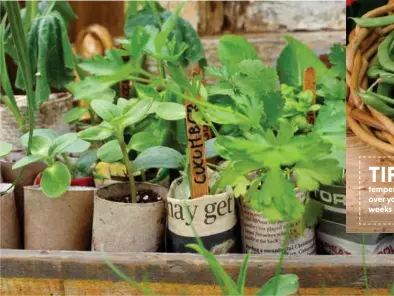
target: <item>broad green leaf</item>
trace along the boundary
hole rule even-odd
[[[82,173],[86,176],[90,175],[92,165],[98,160],[97,153],[98,149],[93,149],[95,150],[88,150],[81,154],[76,163],[75,166],[78,171]]]
[[[60,162],[55,162],[52,166],[48,167],[43,171],[40,185],[45,195],[51,198],[55,198],[59,197],[67,191],[70,185],[71,181],[71,174],[69,170],[66,165]]]
[[[36,155],[48,156],[47,155],[52,143],[52,141],[48,138],[44,136],[33,136],[32,139],[31,154]]]
[[[72,82],[66,85],[66,87],[73,95],[75,100],[87,100],[89,101],[95,99],[110,101],[115,97],[115,93],[110,87],[118,81],[106,80],[102,78],[90,76],[78,82]]]
[[[135,104],[133,105],[127,113],[122,116],[115,118],[110,122],[112,125],[117,126],[123,129],[138,122],[144,118],[144,117],[148,112],[152,105],[153,101],[148,99],[142,99],[144,100],[140,100]]]
[[[115,105],[110,102],[103,100],[93,100],[91,104],[92,108],[99,117],[108,122],[119,116],[120,116],[120,112],[116,105]]]
[[[258,60],[259,58],[258,54],[254,46],[241,36],[230,35],[226,35],[220,38],[218,48],[218,53],[219,59],[222,65],[226,67],[228,71],[231,75],[238,72],[238,65],[243,61],[248,59],[253,60]]]
[[[161,145],[163,140],[160,134],[149,132],[140,132],[133,135],[128,145],[128,151],[133,150],[140,152],[151,147],[157,146]]]
[[[309,67],[313,67],[316,71],[317,77],[317,82],[319,85],[328,72],[328,70],[325,65],[313,51],[304,44],[290,36],[286,36],[285,38],[288,43],[281,53],[277,62],[277,69],[281,83],[284,83],[291,86],[295,86],[299,87],[303,85],[303,74],[305,69]]]
[[[279,275],[277,280],[275,277],[270,279],[269,281],[265,283],[263,287],[256,293],[256,295],[263,296],[269,296],[274,295],[275,291],[276,280],[278,281],[278,285],[275,296],[276,295],[286,296],[297,292],[297,291],[299,287],[298,275],[288,274],[286,275]]]
[[[0,142],[0,157],[4,157],[5,156],[12,151],[13,145],[9,143],[4,142]]]
[[[73,144],[79,139],[77,134],[75,133],[69,133],[62,135],[53,140],[49,153],[53,156],[54,156],[60,153],[65,152],[66,148],[67,148]]]
[[[151,168],[173,168],[178,169],[183,167],[184,163],[184,158],[182,154],[175,150],[167,147],[160,146],[156,147],[152,147],[147,149],[138,155],[133,164],[133,168],[135,172]]]
[[[56,132],[50,129],[35,129],[33,132],[33,136],[40,136],[45,137],[52,141],[59,136]],[[20,139],[22,146],[27,147],[29,138],[29,133],[25,133]]]
[[[40,161],[45,159],[45,156],[41,155],[29,155],[24,157],[15,163],[12,168],[14,170],[23,167],[27,166],[27,165],[35,162]]]
[[[88,111],[86,108],[79,106],[77,107],[75,107],[63,114],[63,119],[66,123],[70,123],[75,122],[81,119]]]
[[[117,140],[113,140],[106,143],[98,149],[97,155],[99,159],[105,162],[112,163],[121,160],[123,157],[122,151],[118,141]]]
[[[156,108],[156,113],[159,117],[164,119],[167,120],[177,120],[184,119],[186,114],[184,105],[176,103],[170,102],[161,102]]]
[[[113,129],[107,127],[100,124],[101,125],[91,127],[86,129],[79,132],[78,131],[78,136],[82,139],[89,141],[95,141],[104,140],[110,137],[113,133]]]
[[[90,143],[79,138],[75,141],[75,142],[63,150],[63,152],[68,153],[81,153],[85,151],[89,148],[91,144]]]
[[[106,56],[96,55],[89,59],[85,60],[77,66],[91,74],[98,76],[104,76],[111,75],[117,72],[120,66],[124,64],[119,54],[115,51],[111,49],[112,55],[108,55],[108,51]]]

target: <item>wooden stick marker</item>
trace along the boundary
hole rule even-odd
[[[197,124],[193,119],[193,111],[198,112],[198,108],[197,105],[189,101],[185,101],[186,119],[186,132],[188,141],[189,157],[190,168],[191,178],[191,198],[197,198],[208,194],[209,190],[208,175],[207,177],[206,157],[205,142],[204,131],[203,127]],[[191,77],[199,74],[199,71],[192,71]]]
[[[313,67],[309,67],[305,69],[303,77],[303,89],[304,91],[311,90],[313,94],[312,105],[316,104],[316,72],[314,68]],[[315,120],[315,113],[316,112],[312,111],[308,113],[308,121],[310,124],[314,124]]]

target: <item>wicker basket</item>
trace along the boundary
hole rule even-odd
[[[49,100],[43,103],[40,107],[39,111],[36,112],[35,117],[35,128],[44,128],[51,129],[61,134],[69,132],[74,128],[63,121],[63,113],[71,109],[73,100],[72,95],[68,93],[59,93],[57,94],[52,94]],[[0,141],[7,142],[13,144],[15,150],[22,148],[19,140],[22,134],[12,113],[8,109],[1,105],[0,106]],[[18,105],[23,115],[26,114],[27,106],[27,100],[26,96],[15,96]]]
[[[386,155],[394,155],[394,124],[392,119],[375,110],[371,107],[365,104],[357,92],[361,89],[368,89],[368,81],[367,72],[369,65],[377,59],[377,51],[378,47],[385,37],[394,30],[394,24],[385,27],[371,28],[361,28],[358,26],[351,32],[346,54],[347,72],[347,122],[352,131],[364,142],[378,149]],[[377,17],[386,15],[394,12],[394,1],[390,1],[387,5],[380,7],[367,13],[362,17]]]

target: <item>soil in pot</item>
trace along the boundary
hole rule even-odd
[[[339,186],[331,185],[332,186],[321,185],[320,189],[313,194],[313,198],[320,202],[324,205],[324,209],[323,214],[319,221],[316,231],[318,250],[318,254],[343,255],[361,255],[363,246],[362,239],[362,234],[346,232],[346,185]],[[394,254],[394,238],[393,234],[369,233],[365,234],[365,246],[366,254]]]
[[[259,213],[253,210],[248,204],[241,202],[241,222],[243,245],[243,252],[259,253],[264,254],[272,254],[281,252],[287,229],[287,223],[283,221],[279,221],[274,223],[270,222]],[[316,252],[315,229],[311,229],[307,228],[302,235],[295,234],[291,232],[286,255],[304,255],[315,254]],[[296,195],[302,202],[308,196],[304,191],[297,191]],[[294,224],[294,228],[298,225]]]
[[[137,183],[137,203],[131,203],[130,190],[128,183],[114,183],[101,188],[97,190],[94,201],[93,235],[92,242],[92,251],[98,251],[103,250],[107,252],[154,252],[163,250],[165,219],[164,199],[167,194],[167,189],[158,185],[147,183]]]
[[[25,212],[25,249],[55,250],[90,250],[92,228],[93,212],[93,201],[94,193],[96,189],[92,187],[80,187],[70,186],[69,190],[58,198],[48,198],[38,186],[27,186],[25,189],[25,202],[24,206]]]
[[[239,231],[237,213],[234,196],[230,191],[224,191],[214,195],[208,195],[193,199],[189,199],[190,195],[190,189],[188,184],[182,185],[182,178],[178,178],[171,185],[166,201],[168,227],[167,232],[167,250],[170,252],[190,253],[194,251],[187,247],[188,244],[196,242],[194,234],[190,225],[192,223],[197,233],[202,240],[205,246],[211,253],[215,254],[236,253],[239,249]],[[214,184],[214,177],[212,173],[209,175],[210,185]],[[187,214],[190,210],[190,215]]]
[[[19,224],[17,217],[14,195],[13,190],[10,191],[0,196],[0,249],[17,249],[21,248],[21,234]],[[0,192],[7,190],[11,185],[11,184],[0,183]]]

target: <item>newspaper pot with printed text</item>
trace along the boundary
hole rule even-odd
[[[286,234],[288,222],[280,221],[272,223],[268,221],[265,217],[250,207],[249,204],[242,199],[240,203],[241,225],[243,248],[243,252],[267,254],[280,253],[282,249]],[[288,255],[307,255],[316,254],[315,230],[310,228],[306,228],[303,234],[299,235],[291,232],[286,253]],[[306,200],[308,193],[300,190],[296,190],[296,196],[302,203]],[[296,227],[298,223],[294,223],[294,227]]]
[[[0,194],[0,249],[17,249],[21,248],[21,236],[19,224],[17,217],[14,194],[13,189],[5,193]],[[5,192],[12,184],[0,183],[0,192]]]
[[[230,190],[225,190],[213,195],[206,195],[198,198],[190,199],[190,187],[188,182],[183,182],[183,177],[177,179],[172,183],[166,200],[167,216],[167,249],[171,252],[193,252],[186,245],[196,242],[194,234],[191,225],[192,224],[198,235],[202,240],[205,246],[212,254],[235,253],[238,251],[239,247],[238,237],[239,237],[237,213],[235,205],[235,198]],[[214,181],[214,175],[208,171],[210,187]]]
[[[328,185],[321,185],[319,189],[313,195],[312,197],[324,205],[324,209],[323,214],[319,220],[319,224],[316,230],[318,252],[322,254],[341,255],[361,255],[363,247],[362,238],[364,234],[350,233],[346,233],[346,186]],[[394,254],[394,234],[389,234],[369,233],[365,235],[365,248],[366,254]]]
[[[136,183],[137,197],[137,203],[131,203],[130,192],[130,185],[125,181],[124,183],[113,183],[98,189],[95,195],[94,202],[93,234],[92,241],[92,251],[99,251],[103,250],[107,252],[156,252],[162,249],[164,239],[165,217],[164,199],[168,191],[165,187],[148,183]]]
[[[50,198],[45,195],[39,186],[25,186],[25,201],[24,205],[25,215],[25,249],[46,250],[72,250],[77,251],[90,250],[92,229],[93,211],[93,199],[96,188],[92,187],[84,187],[70,186],[68,190],[62,195],[56,198]]]

